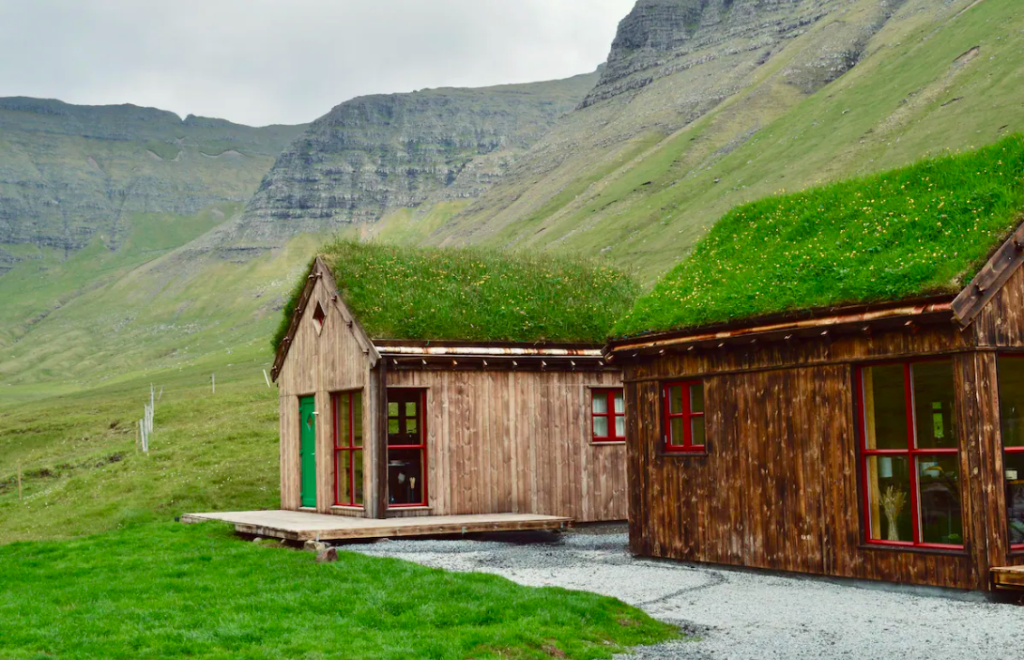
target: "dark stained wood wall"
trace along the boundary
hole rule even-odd
[[[994,353],[974,353],[972,333],[943,325],[879,333],[774,343],[753,347],[711,349],[630,362],[626,367],[631,550],[639,555],[835,576],[976,589],[988,588],[989,567],[1024,563],[1024,558],[1007,556]],[[963,394],[956,413],[960,429],[966,547],[960,554],[874,548],[863,545],[853,387],[853,364],[904,357],[947,354],[954,358],[956,385]],[[664,380],[703,376],[706,387],[708,456],[663,455],[659,388]]]

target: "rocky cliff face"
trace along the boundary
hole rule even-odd
[[[857,5],[856,0],[639,0],[632,12],[621,23],[601,80],[580,105],[587,107],[623,94],[635,93],[659,79],[688,68],[697,67],[744,52],[758,53],[764,63],[787,42],[802,35],[824,18],[845,12]],[[855,64],[866,42],[885,20],[861,21],[859,16],[852,16],[847,30],[837,29],[831,43],[823,43],[817,55],[811,54],[801,62],[801,71],[793,73],[793,81],[807,92],[811,92],[841,75]],[[881,15],[891,15],[905,0],[880,0],[877,4]]]
[[[82,248],[99,235],[113,248],[123,236],[125,214],[137,212],[191,215],[216,202],[247,201],[281,149],[305,127],[281,127],[251,128],[220,120],[189,116],[183,120],[171,112],[133,106],[76,106],[57,101],[17,97],[0,99],[0,274],[25,254],[27,245],[71,252]]]
[[[417,207],[426,203],[476,198],[504,176],[516,159],[541,137],[562,115],[574,109],[597,80],[597,73],[561,81],[478,89],[441,89],[402,94],[363,97],[341,104],[315,122],[285,150],[259,186],[232,238],[243,244],[273,245],[296,233],[330,231],[352,223],[371,223],[395,209]]]

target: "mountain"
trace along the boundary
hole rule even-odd
[[[98,236],[110,250],[120,245],[130,232],[131,213],[159,213],[190,217],[215,204],[247,201],[278,154],[304,126],[245,127],[222,120],[188,116],[183,120],[171,112],[134,106],[77,106],[50,99],[0,98],[0,274],[25,258],[38,258],[43,251],[56,251],[62,259],[87,246]]]
[[[621,24],[601,79],[580,105],[531,148],[504,179],[439,227],[410,235],[410,240],[439,244],[481,244],[524,249],[553,249],[606,254],[617,263],[637,266],[650,281],[683,258],[712,223],[733,206],[771,194],[901,166],[929,154],[984,145],[1024,127],[1024,15],[1017,0],[640,0]]]
[[[231,238],[244,245],[279,245],[288,238],[302,232],[330,232],[349,225],[374,223],[393,211],[475,199],[500,180],[522,154],[571,110],[577,106],[598,80],[597,72],[565,80],[474,89],[438,89],[399,94],[361,97],[341,104],[316,121],[283,152],[260,185]]]

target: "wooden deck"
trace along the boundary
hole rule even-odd
[[[220,521],[233,524],[239,533],[298,541],[313,540],[323,541],[441,535],[511,531],[559,530],[572,526],[572,518],[526,514],[493,514],[437,516],[381,519],[370,519],[278,510],[241,512],[184,514],[180,520],[186,524],[210,521]]]
[[[1012,567],[1001,567],[993,568],[991,572],[993,585],[998,589],[1007,589],[1024,590],[1024,566],[1014,566]]]

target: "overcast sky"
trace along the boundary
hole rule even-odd
[[[347,99],[363,94],[397,92],[440,86],[477,86],[562,78],[592,70],[606,59],[618,23],[630,10],[636,0],[0,0],[0,96],[48,97],[81,104],[131,103],[256,125],[309,122]]]

